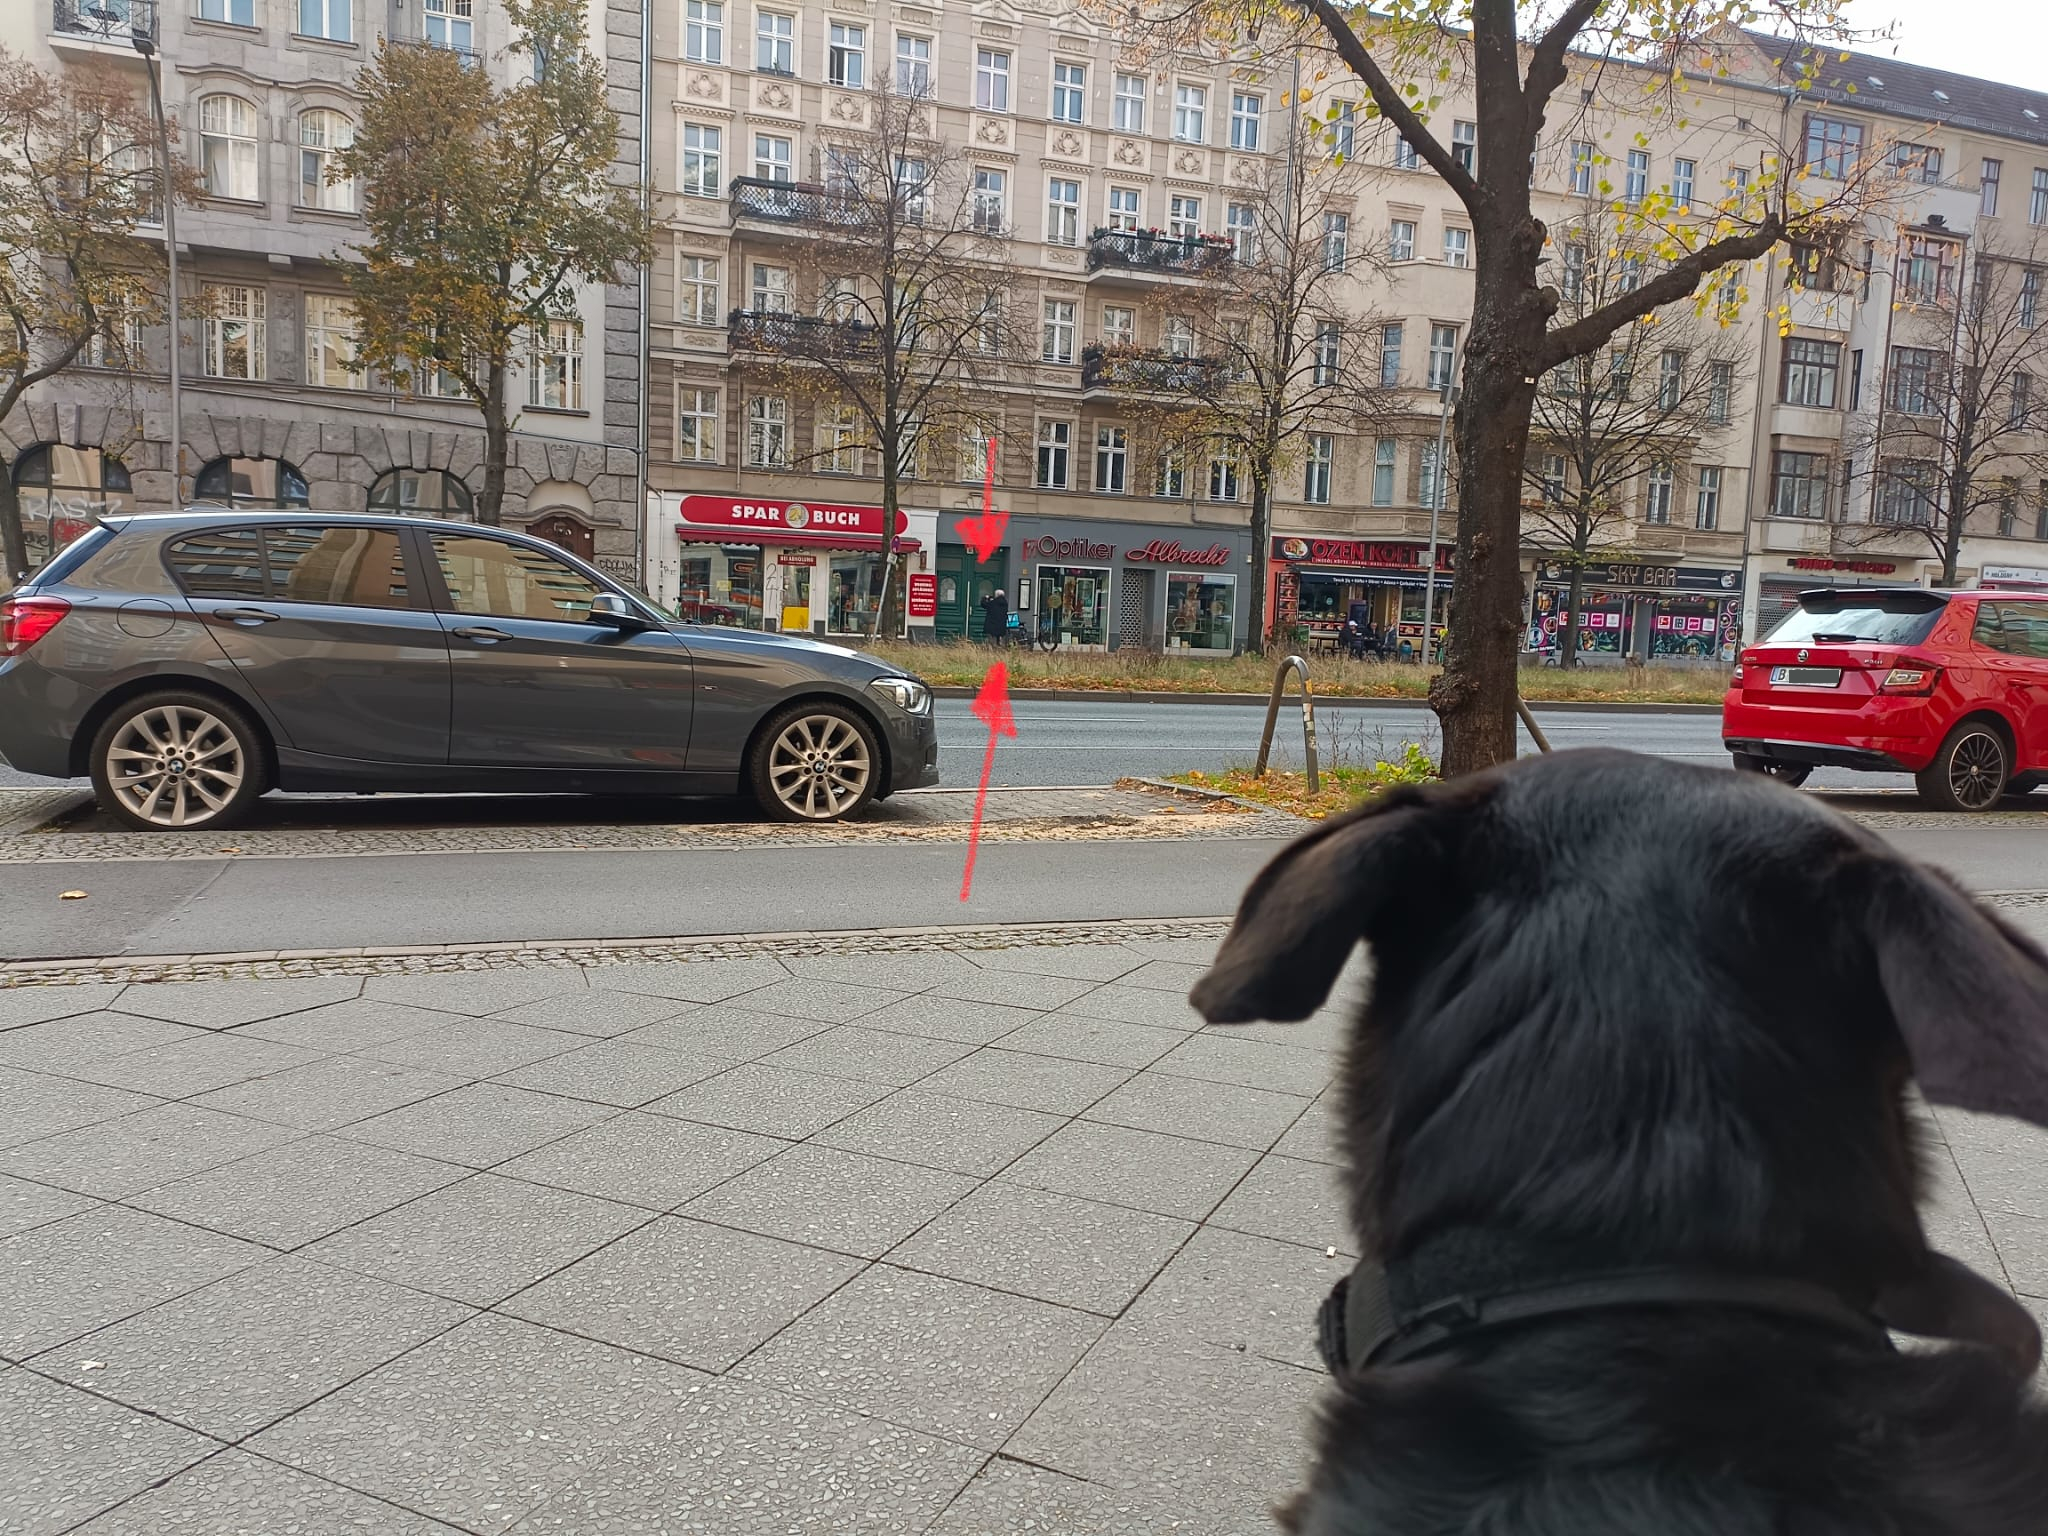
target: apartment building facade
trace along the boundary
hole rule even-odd
[[[1456,465],[1437,459],[1444,383],[1454,382],[1471,300],[1471,235],[1461,207],[1393,134],[1367,118],[1357,83],[1316,88],[1329,124],[1318,149],[1365,173],[1355,192],[1323,209],[1336,260],[1368,256],[1333,319],[1337,345],[1370,350],[1385,386],[1371,425],[1309,436],[1276,487],[1271,547],[1250,547],[1246,475],[1227,461],[1157,463],[1144,452],[1145,368],[1104,367],[1105,356],[1173,358],[1190,288],[1229,286],[1244,193],[1286,152],[1290,57],[1138,57],[1072,6],[684,1],[654,17],[653,90],[673,116],[653,137],[659,242],[651,293],[649,587],[687,612],[713,621],[860,633],[876,566],[893,540],[934,583],[909,622],[941,635],[978,632],[977,599],[999,582],[1031,623],[1076,646],[1158,645],[1204,651],[1243,643],[1250,585],[1263,582],[1276,627],[1327,629],[1359,602],[1418,647],[1432,567],[1431,503],[1454,488]],[[1627,488],[1593,558],[1531,539],[1523,552],[1532,648],[1554,633],[1571,563],[1581,566],[1586,649],[1676,659],[1723,659],[1802,586],[1839,578],[1925,582],[1940,566],[1924,533],[1874,510],[1879,429],[1858,415],[1893,359],[1876,332],[1902,328],[1887,297],[1824,288],[1804,252],[1798,287],[1778,257],[1727,275],[1744,359],[1709,425]],[[958,521],[980,511],[982,460],[972,444],[937,446],[905,493],[903,527],[883,528],[875,472],[814,451],[829,413],[749,372],[735,330],[755,311],[810,303],[789,289],[792,206],[819,192],[835,144],[863,124],[866,94],[881,80],[930,98],[937,132],[954,147],[1008,238],[1004,285],[1038,322],[999,424],[995,503],[1013,514],[1009,544],[985,565],[969,557]],[[1729,73],[1701,72],[1680,106],[1646,96],[1643,76],[1588,60],[1561,100],[1532,170],[1563,283],[1566,238],[1589,198],[1663,198],[1702,217],[1786,152],[1826,160],[1835,107],[1868,123],[1862,145],[1898,160],[1907,191],[1858,224],[1859,273],[1927,261],[1926,238],[1967,242],[1979,217],[2015,224],[2031,206],[2036,97],[1883,62],[1902,87],[1884,96],[1852,60],[1819,95],[1793,90],[1785,62],[1757,39],[1731,32],[1716,51]],[[1829,406],[1787,398],[1790,356],[1816,336],[1871,359],[1862,396],[1845,383]],[[1973,525],[1961,580],[2027,569],[2040,513]],[[1456,154],[1483,153],[1455,80],[1437,117]],[[1981,160],[2010,166],[2002,212],[1967,173]],[[1434,560],[1439,616],[1449,583],[1446,518]],[[837,508],[838,537],[821,539],[817,507]]]
[[[483,428],[475,406],[429,377],[410,387],[344,367],[355,346],[342,269],[362,231],[355,186],[327,181],[328,161],[353,135],[358,109],[351,83],[384,39],[460,51],[475,67],[508,72],[534,66],[507,53],[511,28],[497,0],[20,0],[0,14],[0,44],[53,72],[97,62],[131,74],[139,100],[149,91],[138,27],[160,54],[163,104],[180,128],[174,151],[195,167],[203,186],[197,201],[176,211],[183,318],[181,438],[174,448],[168,385],[169,326],[160,324],[129,339],[139,370],[75,368],[43,384],[1,428],[12,441],[32,545],[99,510],[148,510],[196,500],[355,513],[368,509],[467,517],[482,482]],[[638,574],[644,497],[642,297],[639,280],[579,291],[576,317],[538,337],[510,384],[516,413],[502,516],[627,576]],[[589,46],[606,61],[619,128],[618,175],[642,183],[643,18],[640,0],[591,0]],[[137,232],[162,248],[162,227]]]

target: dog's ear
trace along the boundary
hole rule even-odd
[[[1878,976],[1926,1098],[1969,1110],[2010,1115],[2048,1126],[2048,956],[2033,942],[1970,898],[1944,874],[1886,855],[1867,863],[1870,941]]]
[[[1397,891],[1410,901],[1418,898],[1415,876],[1435,839],[1432,823],[1448,813],[1430,797],[1443,792],[1399,788],[1295,841],[1268,863],[1249,886],[1215,962],[1190,992],[1190,1002],[1210,1024],[1303,1020],[1323,1002],[1359,940],[1369,937]]]

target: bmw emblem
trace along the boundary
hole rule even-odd
[[[1803,663],[1808,660],[1808,651],[1803,648],[1796,653],[1796,661]]]

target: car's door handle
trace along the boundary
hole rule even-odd
[[[487,626],[462,626],[451,631],[455,636],[471,640],[482,644],[493,644],[514,638],[511,634],[495,627]]]
[[[279,621],[281,614],[254,607],[226,607],[214,610],[215,616],[245,626],[263,624]]]

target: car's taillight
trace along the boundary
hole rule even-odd
[[[1939,681],[1942,669],[1932,666],[1895,666],[1888,671],[1880,685],[1879,693],[1895,695],[1930,695]]]
[[[71,610],[70,602],[59,598],[45,597],[25,597],[0,600],[0,657],[10,657],[24,652],[49,633]]]
[[[1740,688],[1744,681],[1744,666],[1739,663],[1734,666],[1730,681],[1730,687]]]

